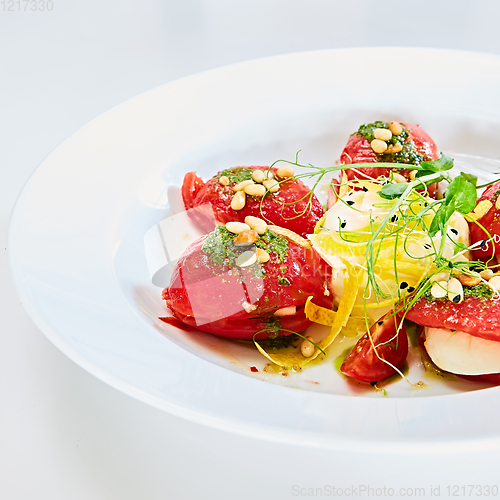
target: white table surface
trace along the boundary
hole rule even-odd
[[[371,498],[402,494],[448,498],[448,485],[499,485],[498,463],[500,450],[459,450],[452,455],[419,456],[365,455],[275,444],[226,433],[165,414],[114,390],[79,368],[48,342],[24,310],[14,290],[7,265],[6,236],[10,213],[21,187],[42,159],[71,133],[102,112],[139,93],[172,80],[218,66],[254,58],[297,51],[351,46],[392,45],[450,48],[500,54],[498,27],[500,4],[497,0],[458,0],[385,3],[372,0],[255,0],[247,3],[228,0],[86,0],[52,0],[52,11],[41,11],[42,0],[0,2],[0,350],[0,500],[35,499],[257,499],[283,499],[333,495],[333,488],[373,487]]]

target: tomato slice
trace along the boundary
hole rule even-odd
[[[354,133],[349,139],[341,155],[340,162],[347,165],[361,163],[394,162],[413,163],[410,159],[399,158],[397,154],[379,154],[375,153],[367,139],[358,133]],[[408,124],[402,124],[409,134],[404,143],[412,146],[419,155],[426,161],[435,159],[439,157],[437,146],[430,136],[418,125]],[[382,176],[388,177],[392,169],[387,167],[374,167],[376,166],[359,169],[349,169],[345,170],[348,180],[373,178],[374,179]],[[398,170],[399,174],[410,180],[411,167]],[[437,184],[432,184],[427,190],[430,196],[434,196],[437,188]]]
[[[324,307],[332,307],[333,295],[327,290],[332,270],[312,248],[304,248],[290,241],[286,255],[281,261],[270,251],[271,260],[263,264],[254,264],[244,267],[228,267],[227,263],[222,264],[213,261],[210,255],[203,251],[203,245],[207,237],[203,237],[189,246],[177,263],[172,276],[170,286],[163,291],[163,298],[176,318],[186,324],[216,335],[238,339],[252,339],[257,332],[264,331],[256,337],[262,339],[275,335],[279,328],[279,334],[288,335],[284,330],[298,332],[307,328],[311,323],[305,316],[303,307],[308,297],[313,295],[315,303]],[[290,307],[289,314],[278,316],[274,313]],[[250,251],[246,247],[232,249],[239,254]]]
[[[357,343],[341,366],[341,372],[348,377],[367,382],[376,382],[397,372],[393,367],[401,368],[405,361],[408,353],[408,340],[405,329],[399,317],[390,312],[373,325],[369,333],[365,334]]]
[[[192,171],[185,176],[182,188],[182,195],[186,209],[208,204],[212,207],[216,221],[222,224],[232,221],[244,222],[245,217],[249,215],[266,219],[270,223],[287,228],[302,236],[313,233],[316,224],[323,215],[323,208],[317,198],[303,182],[297,179],[291,178],[281,183],[279,191],[275,193],[267,193],[264,198],[247,195],[244,209],[234,211],[231,207],[231,201],[234,195],[233,188],[237,182],[231,181],[226,185],[222,185],[219,181],[219,174],[205,182]],[[236,167],[232,170],[237,173],[246,170],[268,170],[268,167],[260,166],[253,166],[249,167]],[[275,175],[278,169],[273,167],[272,171]]]
[[[471,335],[489,340],[500,341],[500,304],[498,300],[468,296],[461,303],[456,304],[448,300],[437,300],[429,301],[425,298],[421,298],[406,314],[406,319],[423,326],[435,328],[444,328],[462,331]]]
[[[492,207],[486,212],[487,213],[476,221],[479,223],[469,222],[469,226],[471,238],[471,244],[479,243],[485,241],[482,245],[473,251],[473,255],[477,258],[484,260],[488,260],[495,255],[500,255],[500,211],[496,207],[496,203],[500,193],[500,181],[489,186],[484,192],[478,200],[478,204],[484,200],[488,200],[492,203]]]

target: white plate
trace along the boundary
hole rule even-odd
[[[187,171],[194,170],[206,178],[222,168],[238,165],[268,164],[279,158],[292,159],[300,148],[303,163],[333,165],[347,139],[360,123],[381,119],[395,119],[422,124],[443,151],[498,158],[500,129],[500,58],[449,51],[387,48],[338,50],[282,56],[231,66],[180,80],[138,96],[95,119],[60,145],[37,169],[24,188],[15,207],[9,232],[9,255],[13,275],[24,306],[49,339],[80,366],[121,391],[168,412],[226,430],[285,442],[364,450],[373,449],[417,451],[444,450],[455,446],[496,447],[500,442],[496,415],[500,413],[500,388],[478,390],[471,384],[427,380],[427,389],[416,391],[403,380],[388,386],[389,396],[385,399],[375,392],[359,390],[336,373],[330,360],[288,377],[261,372],[265,362],[250,349],[206,334],[180,331],[157,320],[167,312],[157,287],[151,284],[144,253],[144,234],[173,210],[167,195],[173,193]],[[416,367],[410,376],[424,376]],[[249,370],[255,364],[258,374]]]

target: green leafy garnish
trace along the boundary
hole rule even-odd
[[[454,212],[457,211],[463,214],[468,214],[475,208],[477,200],[477,190],[474,184],[470,181],[466,175],[461,174],[452,180],[446,190],[444,199],[441,205],[437,211],[429,229],[429,233],[431,237],[435,236],[439,231],[444,232],[446,224]]]
[[[383,186],[379,193],[378,193],[382,198],[391,200],[397,198],[401,197],[408,187],[408,183],[391,183]]]

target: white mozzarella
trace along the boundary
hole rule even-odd
[[[464,332],[438,328],[426,328],[425,333],[426,339],[424,343],[427,351],[432,360],[439,368],[452,373],[466,375],[475,375],[495,373],[500,373],[500,342],[483,339]]]

